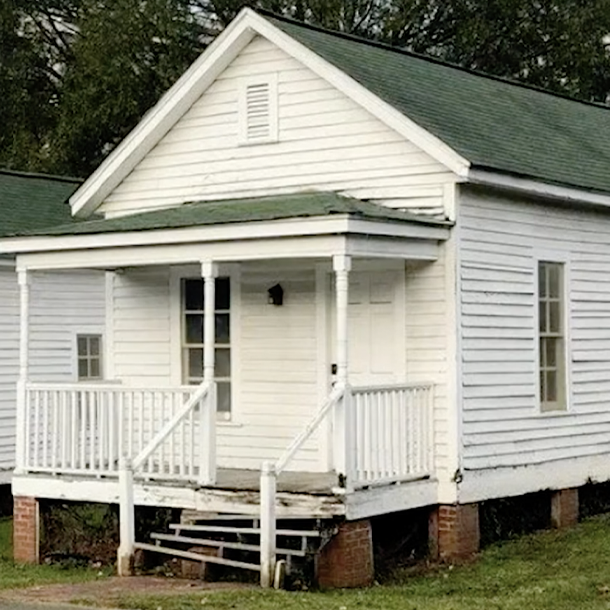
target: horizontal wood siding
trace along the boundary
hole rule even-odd
[[[76,333],[103,332],[105,321],[105,298],[103,274],[90,272],[39,272],[30,274],[30,381],[57,382],[76,380]],[[0,469],[14,467],[15,433],[16,389],[19,371],[19,293],[16,273],[12,270],[0,269]]]
[[[445,168],[292,58],[264,39],[256,38],[237,58],[101,206],[101,211],[110,216],[191,201],[287,193],[311,189],[335,191],[397,207],[405,207],[428,213],[437,213],[443,210],[443,185],[455,179]],[[272,144],[238,147],[238,90],[244,78],[277,74],[279,102],[279,142]]]
[[[0,268],[0,470],[14,468],[16,388],[19,360],[19,307],[17,278],[16,274],[12,269]]]
[[[259,469],[263,459],[277,459],[317,410],[315,272],[313,266],[303,267],[275,262],[241,265],[241,288],[234,297],[232,314],[238,317],[237,336],[232,336],[234,393],[232,422],[219,422],[217,443],[219,466]],[[178,294],[171,294],[170,268],[155,268],[129,271],[114,277],[113,305],[114,364],[115,376],[127,385],[163,387],[181,383],[180,368],[171,358],[180,359],[179,341],[172,341],[172,332],[180,334],[180,321],[171,317],[179,315]],[[317,470],[319,458],[314,438],[290,467],[303,470]],[[267,288],[279,282],[283,285],[286,297],[283,307],[268,305]],[[184,276],[197,277],[197,268],[193,266],[193,272],[183,272]]]
[[[240,349],[241,383],[238,408],[242,413],[244,428],[233,431],[233,437],[241,442],[243,457],[260,466],[260,459],[276,459],[282,454],[294,437],[300,433],[318,409],[317,368],[316,306],[315,270],[311,264],[295,265],[274,262],[258,264],[252,263],[242,265],[241,310],[241,345]],[[289,468],[314,471],[319,469],[318,443],[315,436],[306,445]],[[284,306],[276,307],[268,303],[267,289],[279,282],[285,290]]]
[[[434,384],[435,466],[440,477],[449,476],[450,445],[448,385],[448,376],[454,369],[449,366],[448,351],[450,343],[447,331],[450,306],[445,289],[449,272],[448,249],[445,244],[441,249],[439,260],[433,263],[408,263],[406,279],[406,321],[407,327],[406,342],[407,382],[429,382]]]
[[[113,275],[112,293],[110,299],[112,309],[113,363],[115,377],[130,385],[140,387],[166,387],[171,385],[171,345],[170,320],[169,268],[144,268]]]
[[[578,209],[577,203],[570,208],[544,207],[535,203],[507,199],[464,188],[460,201],[461,272],[461,293],[460,297],[463,382],[463,420],[464,466],[468,470],[543,463],[580,456],[610,454],[610,216]],[[539,258],[546,260],[565,260],[569,294],[567,306],[571,336],[568,347],[571,380],[569,412],[562,414],[542,415],[536,398],[537,366],[535,317],[537,308],[535,273]]]

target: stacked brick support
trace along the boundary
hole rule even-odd
[[[31,497],[14,497],[13,520],[13,530],[14,560],[19,563],[27,563],[31,564],[38,563],[39,531],[39,523],[38,504],[35,498]]]
[[[579,511],[579,500],[578,489],[564,489],[553,493],[551,500],[551,523],[554,528],[562,528],[574,526],[578,523]]]
[[[480,550],[480,533],[478,504],[466,504],[464,505],[442,505],[432,512],[429,523],[430,554],[433,558],[445,561],[464,560],[470,558]]]
[[[373,545],[371,524],[368,519],[354,522],[346,522],[340,525],[338,532],[328,544],[322,550],[318,558],[317,569],[317,583],[322,588],[348,588],[369,586],[373,583],[374,577]]]

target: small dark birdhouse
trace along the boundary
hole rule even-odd
[[[278,306],[284,305],[283,304],[284,291],[280,284],[277,284],[268,289],[268,299],[269,303]]]

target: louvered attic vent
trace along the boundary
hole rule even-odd
[[[243,84],[241,93],[240,116],[240,144],[256,144],[273,142],[277,141],[277,81],[273,78],[258,79],[254,80],[249,80]]]

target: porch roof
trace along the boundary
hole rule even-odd
[[[203,226],[318,217],[338,215],[377,221],[424,224],[430,226],[451,226],[449,222],[383,206],[330,192],[308,192],[296,194],[216,201],[196,202],[184,204],[178,207],[155,210],[109,219],[101,219],[62,225],[44,229],[14,233],[13,236],[45,236],[80,235],[133,232],[167,229],[177,229]]]

